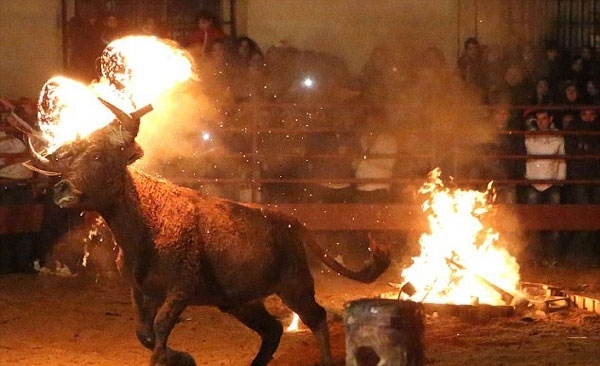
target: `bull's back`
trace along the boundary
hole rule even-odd
[[[275,212],[253,208],[225,200],[209,199],[200,204],[201,209],[208,209],[200,215],[200,227],[205,229],[203,233],[207,257],[213,267],[216,280],[221,284],[228,296],[235,297],[247,297],[264,296],[273,292],[281,283],[281,278],[289,272],[299,268],[308,269],[302,243],[297,232],[298,227],[291,221]]]
[[[197,290],[205,296],[207,290],[217,297],[233,299],[263,296],[273,292],[276,286],[280,285],[280,278],[288,272],[301,268],[304,272],[307,268],[303,246],[299,238],[297,222],[277,212],[248,206],[222,199],[203,195],[193,190],[177,186],[170,183],[151,179],[144,177],[143,181],[151,187],[138,190],[158,254],[178,276],[181,272],[192,273],[203,286]]]

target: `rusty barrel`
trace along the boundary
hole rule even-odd
[[[419,366],[424,364],[424,349],[423,345],[424,327],[424,309],[422,304],[417,302],[373,298],[375,299],[362,299],[346,303],[344,307],[344,320],[346,351],[346,366]]]

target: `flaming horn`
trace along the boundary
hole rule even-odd
[[[139,131],[139,126],[141,117],[153,110],[151,103],[129,114],[102,98],[98,97],[99,101],[109,109],[117,118],[123,126],[124,130],[129,132],[136,136]]]
[[[111,103],[99,97],[98,100],[112,112],[121,124],[124,130],[131,134],[134,138],[139,130],[140,119],[146,114],[153,110],[151,103],[129,114],[120,109]],[[34,138],[38,141],[42,141],[44,139],[39,134],[33,133],[28,133],[28,141],[30,150],[35,160],[45,165],[50,165],[50,161],[44,152],[40,152],[33,146],[32,138]],[[30,161],[22,162],[22,164],[29,169],[48,176],[57,176],[61,174],[54,171],[46,170],[36,166]]]

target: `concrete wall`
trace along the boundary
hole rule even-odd
[[[1,0],[0,5],[0,97],[15,98],[22,96],[37,96],[44,82],[51,76],[59,72],[62,68],[62,39],[60,23],[61,15],[61,0]]]
[[[504,18],[507,2],[500,0],[304,0],[246,0],[241,2],[238,13],[247,15],[247,19],[240,19],[239,29],[246,29],[247,34],[256,40],[264,50],[279,42],[284,41],[298,48],[331,52],[345,59],[352,71],[358,71],[374,47],[383,44],[395,49],[401,54],[411,53],[429,46],[435,46],[443,51],[449,63],[454,63],[465,38],[476,35],[485,43],[497,43],[506,38],[509,33]]]
[[[357,72],[366,61],[372,49],[378,45],[386,45],[395,49],[399,55],[409,55],[428,46],[435,46],[443,50],[449,64],[454,64],[465,37],[477,35],[483,43],[500,43],[515,36],[505,22],[507,1],[501,0],[262,0],[236,0],[236,10],[238,18],[237,26],[239,34],[246,34],[258,41],[263,50],[283,40],[300,49],[325,51],[342,57],[353,72]],[[0,0],[0,33],[2,37],[0,44],[0,97],[36,96],[43,83],[51,76],[61,71],[63,67],[61,21],[61,0]],[[73,0],[66,0],[67,10],[73,8]]]

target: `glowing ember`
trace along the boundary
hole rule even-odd
[[[286,329],[286,332],[295,332],[299,331],[299,317],[294,311],[293,316],[293,317],[289,325]]]
[[[163,93],[179,83],[194,77],[192,58],[187,52],[171,43],[151,36],[130,36],[115,40],[109,44],[103,52],[101,58],[102,77],[99,81],[87,86],[68,78],[59,76],[51,78],[43,87],[38,102],[38,117],[41,131],[47,143],[47,153],[51,153],[64,144],[86,137],[90,133],[107,125],[113,121],[114,115],[97,99],[100,97],[126,112],[131,113],[140,108],[157,100]]]
[[[492,195],[491,188],[484,192],[445,188],[440,178],[441,173],[438,168],[429,173],[429,181],[418,191],[427,197],[422,209],[428,216],[430,232],[423,234],[419,240],[421,247],[421,255],[412,259],[414,264],[402,271],[402,277],[413,285],[417,292],[411,297],[417,301],[433,303],[470,304],[475,302],[496,305],[506,305],[501,292],[516,293],[519,281],[519,267],[515,259],[506,250],[495,245],[500,235],[492,229],[484,227],[482,221],[492,208]]]

